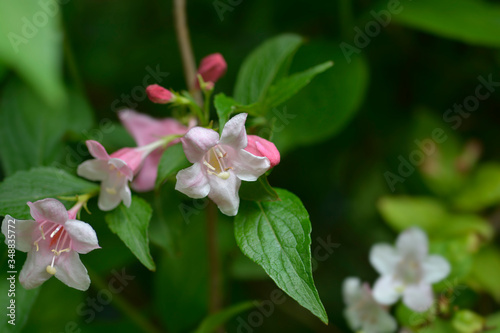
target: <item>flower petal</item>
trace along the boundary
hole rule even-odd
[[[90,285],[90,279],[87,270],[81,261],[77,252],[73,251],[63,253],[57,258],[57,262],[55,266],[56,270],[55,277],[61,281],[65,284],[73,288],[84,291],[88,289]]]
[[[132,185],[133,189],[139,192],[146,192],[150,191],[154,189],[157,176],[158,166],[163,150],[158,150],[153,152],[146,158],[140,171],[134,178]]]
[[[356,302],[360,297],[361,291],[361,280],[358,278],[353,277],[349,277],[344,280],[344,281],[342,285],[342,291],[344,302],[348,305],[349,305]]]
[[[190,167],[182,170],[178,172],[176,176],[177,182],[175,188],[177,190],[192,198],[201,198],[205,197],[209,194],[210,190],[210,186],[208,181],[206,172],[203,168],[200,163],[195,163]]]
[[[39,286],[52,276],[46,271],[46,267],[50,265],[53,255],[49,250],[46,242],[41,242],[39,245],[39,251],[29,251],[25,262],[19,276],[19,280],[22,286],[27,289],[31,289],[35,288]]]
[[[90,153],[94,158],[107,161],[110,158],[108,153],[107,153],[105,148],[98,142],[93,140],[88,140],[87,139],[86,144]]]
[[[9,215],[6,215],[2,223],[1,229],[3,234],[5,235],[5,242],[7,245],[9,244],[8,239],[13,240],[12,235],[15,235],[15,248],[20,251],[27,252],[31,250],[33,243],[32,234],[37,225],[35,221],[31,220],[21,220],[15,219]],[[9,228],[9,225],[13,227]]]
[[[236,157],[232,159],[232,165],[235,173],[238,178],[245,181],[255,181],[262,175],[270,168],[270,162],[268,158],[256,156],[252,154],[247,151],[240,149],[237,153]]]
[[[399,235],[396,243],[396,247],[398,251],[403,256],[410,255],[419,259],[423,259],[427,256],[428,252],[428,240],[427,236],[421,229],[416,227],[413,227],[406,230]]]
[[[241,113],[231,118],[225,125],[223,129],[220,141],[220,144],[227,145],[233,147],[235,150],[240,149],[244,149],[248,144],[246,131],[245,126],[245,122],[247,117],[247,113]]]
[[[379,305],[379,308],[374,310],[374,320],[372,321],[365,322],[363,326],[363,333],[388,333],[396,331],[397,327],[397,323],[395,319],[386,311]]]
[[[191,163],[195,163],[201,161],[208,150],[218,143],[219,137],[218,133],[213,130],[200,127],[194,127],[186,133],[186,134],[181,140],[186,157]]]
[[[210,192],[208,195],[209,198],[216,203],[222,213],[228,216],[234,216],[237,214],[239,206],[239,197],[238,192],[241,184],[241,180],[237,177],[236,177],[232,171],[229,171],[230,175],[228,179],[222,179],[215,175],[208,176],[208,181],[210,185]]]
[[[122,188],[122,184],[116,184],[108,179],[103,181],[101,185],[99,197],[98,201],[98,205],[99,209],[104,211],[108,211],[112,210],[118,206],[122,199],[120,192]]]
[[[373,296],[375,300],[379,303],[386,305],[391,305],[397,302],[401,294],[397,291],[398,287],[397,283],[393,280],[391,276],[381,276],[375,283],[373,289]]]
[[[88,224],[84,222],[77,220],[68,220],[65,225],[65,229],[71,237],[72,245],[73,250],[79,253],[87,253],[95,249],[100,248],[97,237],[96,233],[92,227]]]
[[[376,269],[379,274],[384,275],[392,275],[398,262],[400,259],[400,257],[393,247],[387,244],[375,244],[371,249],[369,259],[372,266]]]
[[[77,174],[81,177],[94,181],[101,181],[107,178],[109,172],[108,165],[107,161],[96,159],[92,159],[94,160],[89,160],[85,161],[78,166],[77,170]]]
[[[126,207],[130,207],[132,199],[132,197],[130,189],[128,186],[128,184],[125,184],[120,190],[120,196],[123,203]]]
[[[134,173],[130,166],[128,166],[126,162],[124,160],[117,158],[110,158],[108,162],[108,164],[113,166],[114,167],[129,180],[129,181],[133,179]],[[111,176],[112,175],[117,173],[115,169],[114,171],[110,171]]]
[[[68,219],[68,213],[64,205],[59,201],[55,199],[49,198],[47,199],[39,200],[33,203],[29,202],[27,203],[30,208],[30,213],[33,218],[38,222],[49,221],[60,224],[64,224]]]
[[[422,264],[423,268],[423,280],[428,283],[435,283],[440,281],[446,277],[450,273],[451,269],[449,262],[441,256],[437,255],[430,255],[424,260]]]
[[[431,286],[427,283],[423,282],[416,285],[411,285],[406,288],[403,294],[403,303],[411,309],[418,312],[423,312],[430,308],[432,304],[434,299],[433,292]]]

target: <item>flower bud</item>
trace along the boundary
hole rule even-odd
[[[220,53],[215,53],[207,56],[202,59],[199,67],[197,73],[202,76],[204,82],[210,82],[215,83],[218,79],[224,75],[227,69],[227,65],[223,57]],[[199,88],[199,83],[196,77],[196,87]]]
[[[271,142],[258,136],[254,135],[247,135],[248,144],[245,150],[256,156],[268,157],[272,168],[280,162],[280,154],[278,150],[275,145]]]
[[[174,97],[174,95],[168,90],[156,84],[152,84],[154,85],[150,85],[146,88],[146,92],[148,96],[148,97],[152,102],[160,104],[165,104],[171,102]]]

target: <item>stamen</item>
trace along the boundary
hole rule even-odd
[[[59,226],[55,229],[57,230],[55,230],[51,233],[50,237],[53,238],[56,233],[60,230],[62,226]]]
[[[55,267],[54,268],[55,255],[52,260],[52,262],[50,266],[49,264],[46,268],[47,273],[52,274],[50,275],[55,275],[57,271]]]
[[[208,168],[212,170],[216,170],[213,166],[206,161],[204,161],[203,164],[208,167]]]
[[[38,241],[35,241],[34,244],[36,246],[36,250],[38,253],[39,249]]]

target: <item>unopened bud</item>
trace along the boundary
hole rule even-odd
[[[148,96],[148,97],[152,102],[160,104],[165,104],[171,102],[174,96],[170,91],[156,84],[152,84],[154,85],[150,85],[146,88],[146,92]]]
[[[271,142],[258,136],[254,135],[247,135],[248,144],[245,150],[256,156],[268,157],[272,168],[280,162],[280,154],[278,150],[275,145]]]

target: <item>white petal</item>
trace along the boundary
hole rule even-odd
[[[256,156],[244,150],[241,149],[237,151],[237,154],[231,161],[235,173],[238,178],[245,181],[255,181],[262,175],[270,168],[270,162],[268,158]]]
[[[355,302],[360,298],[361,290],[361,282],[359,278],[351,277],[349,277],[344,280],[342,287],[342,291],[344,302],[349,305]]]
[[[19,276],[19,280],[22,286],[27,289],[31,289],[35,288],[39,286],[52,276],[51,274],[47,273],[46,268],[51,262],[53,255],[48,249],[47,245],[41,242],[39,245],[39,251],[33,250],[28,252],[27,258],[24,264]]]
[[[132,199],[132,195],[129,187],[127,183],[126,185],[121,188],[120,191],[120,196],[123,202],[123,203],[126,207],[130,207]]]
[[[387,244],[375,244],[371,249],[369,257],[370,262],[380,275],[392,275],[398,262],[400,259],[400,257],[393,247]]]
[[[72,249],[80,253],[87,253],[95,249],[99,248],[98,241],[96,233],[92,227],[88,224],[84,222],[77,220],[68,220],[65,225],[65,229],[71,237],[72,243]]]
[[[408,286],[405,290],[403,294],[403,303],[409,308],[415,311],[419,312],[423,312],[430,308],[433,302],[434,298],[432,289],[430,284],[423,282],[421,284]]]
[[[422,262],[423,268],[423,280],[428,283],[435,283],[440,281],[446,277],[450,273],[451,269],[449,262],[444,258],[438,255],[430,255]]]
[[[16,249],[21,251],[26,252],[30,251],[33,245],[33,241],[32,236],[33,232],[37,226],[36,222],[32,220],[21,220],[15,219],[9,215],[6,215],[2,223],[2,232],[5,236],[5,242],[8,246],[9,243],[8,240],[15,240],[15,245]],[[9,229],[9,225],[11,226]]]
[[[110,158],[107,165],[111,165],[115,167],[120,173],[124,174],[122,175],[118,175],[118,171],[114,170],[115,171],[110,173],[110,177],[117,176],[123,177],[123,175],[129,180],[132,180],[134,173],[133,171],[127,163],[123,160],[119,158]]]
[[[239,206],[239,197],[238,192],[241,184],[241,180],[235,176],[233,172],[229,170],[230,176],[228,179],[222,179],[214,175],[210,175],[208,179],[210,186],[210,192],[208,195],[209,198],[216,203],[222,213],[229,216],[234,216],[237,214]]]
[[[106,188],[103,183],[101,186],[100,193],[98,201],[98,206],[100,210],[104,211],[108,211],[112,210],[118,206],[120,204],[121,200],[120,194],[118,192],[114,193],[110,193]]]
[[[182,170],[177,173],[176,178],[177,180],[175,188],[177,190],[192,198],[202,198],[207,196],[210,191],[210,186],[208,182],[206,171],[203,168],[200,163],[195,163],[190,167]]]
[[[402,256],[409,254],[419,259],[423,259],[427,256],[428,252],[428,240],[427,236],[421,229],[416,227],[411,228],[406,230],[400,234],[395,245]]]
[[[186,134],[181,140],[186,157],[191,163],[195,163],[201,161],[210,148],[214,146],[218,143],[219,137],[218,133],[213,130],[200,127],[194,127],[186,133]]]
[[[373,296],[375,300],[379,303],[386,305],[391,305],[397,302],[400,296],[398,289],[399,286],[397,282],[393,280],[391,276],[381,276],[375,283],[373,290]]]
[[[49,198],[47,199],[39,200],[33,203],[29,202],[27,203],[30,208],[30,213],[33,218],[38,222],[49,221],[60,224],[64,224],[68,218],[68,213],[64,205],[59,201],[55,199]]]
[[[245,122],[247,117],[247,113],[241,113],[231,118],[225,125],[222,132],[221,138],[219,143],[225,145],[231,146],[236,150],[240,149],[244,149],[248,144],[246,131],[245,126]]]
[[[92,160],[88,160],[80,164],[77,169],[77,174],[81,177],[94,181],[101,181],[107,178],[109,171],[108,166],[108,162],[102,160],[94,159]]]
[[[84,291],[88,289],[90,285],[90,279],[87,271],[85,267],[81,261],[78,254],[74,250],[69,252],[63,253],[57,258],[57,262],[55,266],[56,270],[55,277],[67,285],[73,288]]]
[[[369,321],[364,323],[363,328],[363,333],[389,333],[394,332],[397,328],[397,322],[389,313],[379,306],[379,307],[375,312],[375,319],[373,322]]]

